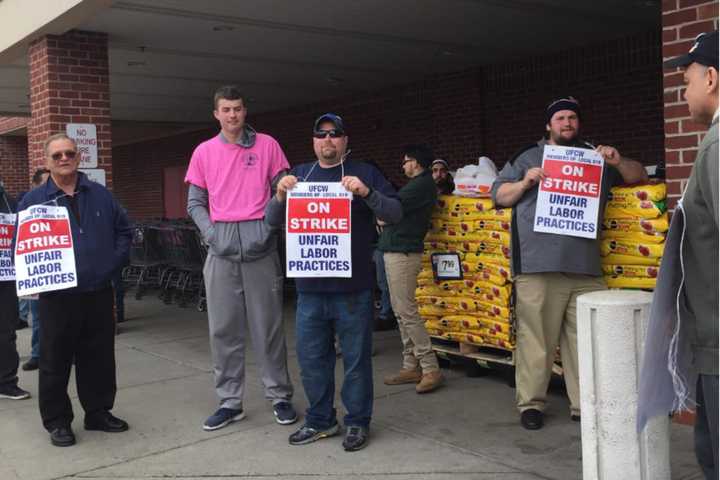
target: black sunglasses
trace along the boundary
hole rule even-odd
[[[75,158],[77,154],[77,152],[72,150],[65,150],[67,151],[53,153],[51,156],[52,160],[57,161],[61,159],[64,156],[71,160]]]
[[[318,130],[313,132],[313,137],[319,139],[324,139],[328,135],[332,138],[340,138],[344,136],[344,132],[339,129],[333,129],[329,130]]]

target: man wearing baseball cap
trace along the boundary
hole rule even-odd
[[[334,339],[337,334],[342,353],[344,376],[341,395],[347,413],[344,418],[345,434],[342,445],[345,451],[357,451],[367,446],[373,405],[372,350],[373,300],[374,277],[371,266],[372,245],[375,234],[375,217],[390,224],[402,219],[402,207],[393,188],[378,169],[367,163],[348,159],[348,138],[342,117],[328,112],[314,122],[312,142],[316,160],[294,166],[289,174],[278,181],[276,193],[265,208],[265,222],[272,227],[281,227],[285,218],[287,191],[292,190],[298,182],[338,182],[353,195],[351,206],[351,252],[352,274],[350,278],[313,277],[296,279],[297,300],[296,315],[296,348],[303,386],[308,402],[304,425],[289,437],[290,445],[303,445],[337,435],[340,429],[334,408],[336,351]]]
[[[546,178],[542,166],[544,145],[557,145],[582,148],[595,148],[579,138],[581,113],[579,102],[570,96],[552,101],[546,108],[545,116],[547,137],[525,148],[505,165],[492,187],[492,196],[496,204],[503,207],[513,207],[512,226],[512,269],[516,290],[517,336],[516,359],[516,398],[523,428],[532,430],[542,428],[547,390],[552,371],[556,347],[560,346],[565,381],[570,404],[570,416],[573,421],[580,421],[579,385],[577,361],[576,302],[578,295],[607,288],[602,276],[599,251],[599,240],[571,236],[537,232],[533,230],[539,182]],[[609,190],[614,185],[648,180],[645,170],[638,162],[625,158],[613,147],[600,145],[596,149],[605,160],[601,184],[601,200],[597,222],[602,217]]]
[[[673,215],[651,309],[640,384],[640,396],[638,404],[638,426],[640,431],[651,417],[696,407],[695,448],[697,459],[707,479],[718,479],[718,473],[718,263],[718,31],[699,35],[687,54],[665,61],[664,68],[684,68],[685,97],[693,122],[710,126],[699,147],[686,188]]]

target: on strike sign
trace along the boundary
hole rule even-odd
[[[298,184],[287,194],[286,239],[286,265],[287,277],[352,277],[351,253],[351,207],[352,195],[338,182],[327,183],[323,182],[303,182]]]
[[[18,296],[33,295],[39,293],[64,289],[77,286],[77,277],[72,236],[67,207],[36,205],[19,212],[18,232],[15,251],[16,287]]]
[[[15,271],[12,260],[12,254],[11,247],[15,229],[16,214],[0,213],[0,281],[10,281],[15,280]]]
[[[539,187],[533,231],[588,238],[597,238],[599,208],[604,160],[595,150],[546,145],[544,149],[542,167],[546,175]]]

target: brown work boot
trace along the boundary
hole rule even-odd
[[[444,380],[443,376],[439,370],[435,370],[428,373],[423,374],[421,379],[419,383],[417,383],[416,388],[416,393],[427,393],[432,391],[438,388],[443,384]]]
[[[387,385],[394,385],[407,384],[411,383],[416,384],[421,380],[422,374],[420,370],[416,369],[407,369],[403,368],[397,373],[389,375],[384,378],[384,383]]]

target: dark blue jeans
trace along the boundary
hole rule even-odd
[[[305,421],[306,425],[318,429],[327,429],[337,422],[334,404],[336,355],[333,337],[338,337],[342,351],[344,375],[341,397],[347,412],[344,421],[346,426],[369,426],[373,408],[372,348],[373,298],[371,290],[350,293],[298,293],[296,314],[297,352],[303,386],[309,404]]]
[[[375,250],[373,254],[376,270],[376,281],[381,294],[380,302],[381,306],[379,314],[380,318],[385,319],[389,318],[393,313],[390,298],[389,289],[386,276],[383,252]]]

